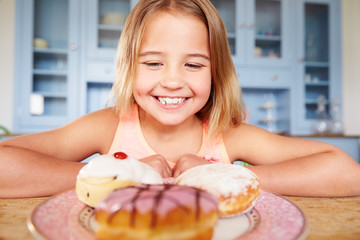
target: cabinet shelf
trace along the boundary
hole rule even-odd
[[[267,41],[281,41],[281,36],[277,35],[257,35],[256,38],[256,40]]]
[[[34,48],[34,53],[47,54],[66,55],[67,53],[67,49],[59,48]]]
[[[112,31],[121,32],[123,30],[123,26],[114,25],[106,24],[99,24],[99,25],[98,29],[101,30],[108,31]]]
[[[236,39],[236,33],[232,32],[227,32],[227,37],[232,39]]]
[[[65,76],[67,75],[67,71],[66,70],[62,70],[46,69],[34,69],[33,72],[34,75],[42,75],[59,76]]]
[[[66,93],[58,92],[51,92],[39,91],[35,91],[32,93],[42,95],[43,97],[48,98],[62,98],[66,99],[67,98],[67,94]]]
[[[305,64],[306,67],[318,67],[325,68],[329,67],[329,62],[311,61],[306,61]]]
[[[313,82],[308,83],[304,84],[307,86],[316,87],[324,87],[329,86],[329,81],[321,80],[323,81]]]
[[[317,105],[318,103],[316,99],[306,99],[305,102],[306,105]],[[328,105],[329,103],[329,102],[327,99],[325,102],[325,105]]]

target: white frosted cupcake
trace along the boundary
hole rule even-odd
[[[162,178],[158,172],[148,165],[128,156],[122,152],[115,152],[117,153],[98,156],[90,160],[88,164],[81,169],[77,177],[76,188],[76,192],[79,200],[90,206],[95,207],[101,199],[111,192],[116,189],[143,183],[146,184],[162,184],[163,182]]]

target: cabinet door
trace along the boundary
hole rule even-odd
[[[248,15],[244,30],[246,33],[246,51],[247,63],[250,65],[265,65],[289,66],[290,55],[289,42],[290,41],[289,30],[290,17],[289,14],[292,8],[291,2],[287,0],[249,0],[247,8]]]
[[[219,0],[210,0],[214,5],[220,14],[226,26],[228,35],[228,40],[235,65],[242,66],[269,66],[290,66],[289,62],[291,55],[289,30],[291,19],[289,13],[293,7],[291,1],[285,0]]]
[[[225,25],[227,32],[228,41],[232,57],[235,64],[244,64],[245,58],[244,59],[245,46],[243,40],[245,38],[245,34],[246,10],[244,6],[245,1],[241,0],[210,0],[215,7],[219,13]]]
[[[136,0],[89,0],[87,4],[84,5],[88,7],[87,15],[88,23],[88,51],[89,57],[108,59],[114,59],[119,38],[123,29],[126,19],[130,13],[131,10],[138,1]]]
[[[17,1],[16,10],[17,23],[16,28],[16,51],[15,98],[15,131],[26,132],[42,131],[57,127],[64,124],[75,117],[76,113],[77,91],[77,86],[76,82],[78,78],[78,53],[77,49],[78,35],[78,1],[36,0],[30,1]]]
[[[297,2],[298,15],[297,20],[297,25],[299,45],[297,55],[298,59],[297,68],[297,74],[298,78],[296,92],[296,113],[294,113],[295,127],[294,134],[310,134],[314,129],[315,123],[318,118],[318,101],[325,101],[326,115],[329,117],[331,102],[341,100],[341,94],[341,19],[340,12],[341,14],[340,1],[328,0],[303,0]]]

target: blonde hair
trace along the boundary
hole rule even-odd
[[[123,116],[131,110],[135,103],[132,91],[133,91],[136,67],[142,39],[147,26],[153,16],[160,11],[173,11],[179,13],[196,17],[206,24],[209,34],[209,40],[211,64],[212,83],[212,87],[209,99],[205,105],[196,115],[203,121],[209,121],[209,134],[217,134],[227,130],[231,126],[237,126],[241,124],[245,117],[245,110],[235,68],[233,64],[229,48],[225,27],[215,7],[207,0],[140,0],[129,15],[120,38],[117,51],[116,68],[116,75],[114,84],[112,90],[112,96],[115,104],[114,108],[119,117]]]

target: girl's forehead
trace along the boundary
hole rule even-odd
[[[176,33],[178,30],[182,30],[182,32],[185,32],[193,30],[199,30],[208,32],[207,25],[201,20],[193,15],[187,14],[177,11],[162,10],[151,16],[146,25],[144,30],[145,34],[151,31],[159,33],[166,30]],[[173,27],[175,28],[169,28],[169,26]]]
[[[147,29],[149,25],[153,23],[154,21],[171,17],[172,18],[176,18],[185,21],[188,19],[192,20],[196,22],[200,22],[204,24],[207,28],[205,21],[199,16],[198,16],[194,13],[190,13],[189,11],[185,12],[184,10],[172,9],[159,9],[159,10],[155,12],[150,14],[145,22],[145,30]]]
[[[172,51],[176,51],[175,47],[176,48],[186,47],[190,50],[193,48],[199,48],[208,51],[209,43],[208,31],[206,25],[202,21],[195,17],[190,15],[181,15],[176,12],[175,13],[171,12],[163,11],[160,12],[150,20],[144,33],[141,43],[141,47],[155,46],[159,48],[165,49],[167,46],[169,51],[173,47]]]

